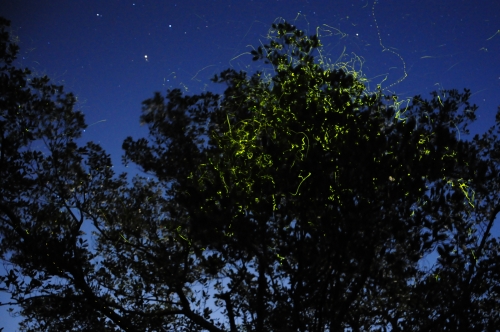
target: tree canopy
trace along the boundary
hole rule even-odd
[[[498,122],[484,134],[468,138],[468,125],[476,119],[476,106],[469,104],[470,91],[445,90],[434,92],[429,100],[417,96],[404,102],[380,89],[369,91],[365,79],[345,67],[325,64],[320,57],[321,42],[316,35],[309,36],[287,22],[273,24],[268,43],[251,51],[254,61],[262,61],[273,71],[250,74],[229,69],[212,78],[214,83],[227,85],[223,96],[208,92],[186,96],[176,89],[144,101],[140,120],[150,128],[148,138],[127,138],[124,143],[124,162],[138,164],[150,177],[135,176],[129,184],[124,174],[115,176],[109,157],[97,143],[81,143],[79,139],[86,125],[82,113],[75,110],[75,97],[62,88],[13,65],[18,49],[9,39],[6,19],[0,20],[0,254],[7,272],[0,277],[0,289],[12,296],[7,305],[18,305],[24,320],[19,328],[24,331],[417,331],[490,331],[500,326],[500,264],[498,239],[490,232],[500,209]],[[91,235],[83,232],[84,224],[93,229]]]

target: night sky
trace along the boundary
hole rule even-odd
[[[362,71],[370,81],[370,89],[380,85],[404,99],[418,94],[430,99],[430,92],[440,89],[471,89],[473,102],[479,106],[477,123],[470,129],[475,133],[483,132],[493,123],[496,110],[500,103],[500,0],[379,0],[375,5],[373,0],[255,0],[165,0],[161,1],[129,0],[0,0],[0,14],[11,21],[12,35],[21,47],[17,66],[27,67],[39,75],[48,75],[54,83],[60,84],[78,97],[78,108],[84,112],[88,125],[83,140],[92,140],[101,144],[112,157],[117,171],[138,171],[134,165],[127,168],[120,165],[122,141],[128,136],[140,137],[146,134],[146,128],[139,125],[141,101],[153,96],[154,91],[165,93],[167,89],[179,88],[189,95],[208,90],[222,93],[222,87],[209,82],[211,77],[230,67],[251,72],[259,69],[260,63],[251,61],[251,45],[256,46],[266,42],[266,36],[272,23],[283,18],[311,34],[319,27],[325,55],[333,62],[358,57],[363,60]],[[17,319],[9,317],[4,306],[0,311],[0,327],[4,326],[7,331],[14,331]]]

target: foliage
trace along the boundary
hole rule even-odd
[[[468,104],[469,91],[438,91],[428,101],[418,96],[404,103],[379,91],[367,91],[362,79],[342,69],[316,62],[321,42],[285,22],[273,25],[270,42],[252,51],[254,60],[267,62],[275,72],[270,76],[225,70],[212,81],[228,85],[223,96],[207,93],[184,97],[179,90],[168,91],[165,98],[159,93],[143,103],[141,121],[149,126],[150,137],[136,140],[129,137],[124,141],[125,161],[138,164],[155,179],[136,177],[129,186],[124,176],[114,177],[108,156],[94,142],[80,147],[76,141],[85,125],[81,113],[73,111],[74,97],[49,84],[47,78],[27,80],[29,73],[10,66],[16,51],[2,34],[3,64],[1,87],[1,180],[0,213],[1,255],[13,265],[2,279],[14,302],[21,304],[24,330],[229,331],[295,331],[384,330],[489,331],[500,325],[499,270],[498,243],[490,232],[499,209],[498,156],[498,123],[483,135],[464,141],[468,126],[475,118],[476,107]],[[92,248],[88,248],[80,229],[86,221],[95,229]],[[34,146],[40,141],[47,150],[44,154]]]
[[[34,324],[23,323],[24,330],[30,331],[53,330],[61,331],[76,328],[84,330],[109,330],[104,317],[112,314],[112,310],[95,301],[97,283],[94,259],[96,255],[89,250],[87,240],[82,231],[82,226],[89,213],[97,214],[98,206],[108,199],[113,199],[115,190],[125,179],[113,180],[110,159],[97,144],[89,143],[81,147],[76,143],[85,126],[83,114],[73,110],[77,99],[71,94],[66,94],[61,86],[51,85],[47,77],[32,77],[29,69],[16,69],[12,64],[19,48],[10,42],[6,28],[10,23],[0,17],[0,240],[0,253],[7,273],[0,277],[2,290],[10,292],[12,301],[6,304],[19,304],[22,309],[21,314]]]

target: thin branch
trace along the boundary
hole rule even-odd
[[[479,246],[477,249],[477,253],[481,253],[484,248],[487,239],[490,234],[491,229],[494,223],[496,216],[500,211],[500,205],[497,205],[493,211],[492,212],[489,219],[488,225],[485,232],[484,231],[483,237]]]
[[[225,332],[214,325],[210,323],[202,317],[191,310],[190,304],[182,290],[182,286],[177,285],[176,292],[180,299],[183,307],[182,312],[187,318],[191,319],[194,323],[211,332]]]
[[[235,322],[234,308],[233,307],[230,296],[230,293],[224,293],[220,294],[214,296],[217,298],[222,298],[226,303],[226,307],[229,320],[230,324],[230,331],[233,332],[237,332],[237,328]]]

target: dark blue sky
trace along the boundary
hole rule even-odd
[[[438,89],[469,88],[473,94],[472,101],[479,106],[477,124],[471,128],[475,132],[482,132],[493,123],[495,112],[500,103],[500,0],[379,0],[375,6],[373,0],[254,0],[164,0],[160,1],[130,0],[0,0],[0,15],[12,21],[12,28],[21,48],[19,64],[39,74],[45,74],[75,94],[90,126],[85,133],[84,139],[97,141],[112,155],[117,171],[126,170],[119,165],[123,139],[130,135],[137,137],[145,134],[145,128],[139,125],[141,102],[157,91],[165,92],[167,88],[179,88],[191,95],[205,90],[221,91],[209,81],[212,76],[229,67],[251,71],[258,69],[258,64],[251,61],[249,45],[263,43],[272,22],[281,17],[312,33],[320,26],[325,55],[334,63],[345,51],[344,62],[355,55],[364,60],[362,68],[373,89],[378,83],[404,98],[419,94],[428,98],[430,92]],[[4,308],[0,308],[0,325],[10,331],[15,329],[4,322],[9,319]]]

